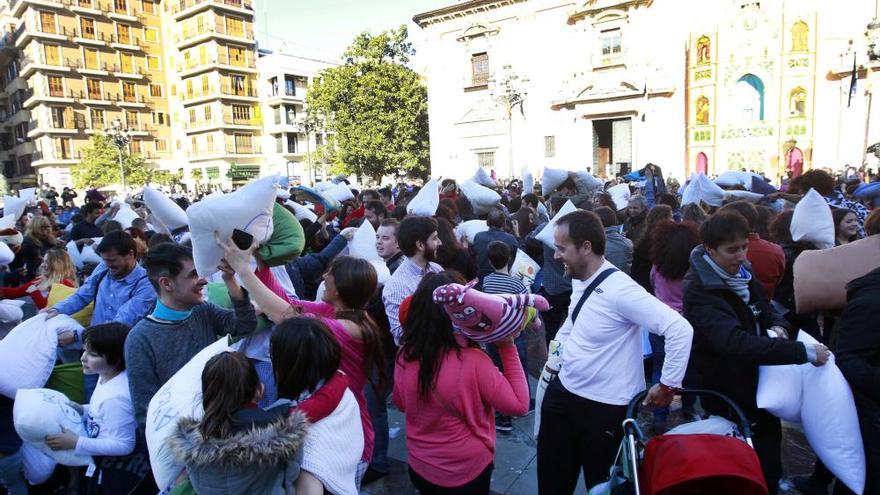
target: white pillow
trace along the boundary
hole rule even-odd
[[[539,378],[535,394],[534,427],[533,433],[535,438],[538,438],[541,420],[541,407],[546,389],[555,374],[557,374],[561,366],[562,359],[561,355],[562,351],[560,342],[556,340],[551,340],[548,349],[548,358]]]
[[[803,379],[801,365],[764,365],[759,367],[759,378],[756,396],[757,407],[766,410],[775,416],[786,421],[798,423],[801,421],[801,415]],[[801,330],[798,334],[807,333]]]
[[[747,201],[751,203],[757,203],[763,199],[764,195],[748,191],[738,190],[725,190],[723,194],[726,201],[732,201],[743,200]]]
[[[198,353],[160,388],[150,401],[147,413],[145,433],[153,475],[158,487],[163,490],[173,483],[184,468],[183,464],[179,463],[169,449],[166,441],[176,428],[178,420],[182,417],[190,417],[199,421],[204,414],[202,399],[201,376],[207,362],[214,356],[226,351],[232,351],[228,336],[224,336]]]
[[[474,176],[470,179],[476,183],[486,187],[493,188],[497,186],[496,181],[491,178],[484,168],[478,167],[476,171]]]
[[[316,213],[305,206],[301,204],[291,200],[287,200],[285,204],[293,209],[295,217],[299,220],[307,219],[313,222],[317,220],[318,217]]]
[[[230,239],[234,227],[252,234],[256,244],[260,245],[270,238],[273,230],[272,215],[275,196],[275,184],[278,180],[278,176],[274,175],[255,180],[238,190],[215,199],[205,199],[194,204],[187,209],[186,213],[191,236],[194,263],[199,277],[207,277],[217,272],[217,266],[223,256],[223,251],[215,239],[215,233],[223,240]]]
[[[618,211],[622,210],[628,207],[630,196],[631,198],[631,192],[628,184],[619,184],[610,188],[606,191],[612,198]]]
[[[407,205],[407,214],[415,216],[429,217],[434,215],[439,205],[439,187],[436,179],[431,179],[422,187],[416,195]]]
[[[23,318],[23,314],[22,307],[26,301],[22,299],[14,299],[8,300],[0,300],[0,322],[8,324],[11,323],[19,324]]]
[[[576,174],[583,182],[585,182],[590,190],[594,190],[603,187],[604,183],[590,173],[585,171],[576,172]]]
[[[352,239],[348,244],[348,251],[351,256],[371,261],[382,261],[381,257],[378,255],[376,247],[376,231],[369,221],[364,220],[360,227],[356,230]]]
[[[569,213],[577,210],[576,206],[569,200],[565,203],[541,231],[537,234],[535,238],[543,243],[550,248],[555,250],[554,233],[556,225],[559,219]]]
[[[278,188],[276,191],[276,198],[283,200],[281,201],[286,201],[290,199],[290,193],[287,189],[283,188]]]
[[[15,255],[7,244],[3,242],[0,242],[0,267],[8,265],[15,259]]]
[[[60,464],[68,466],[86,466],[92,463],[91,456],[75,454],[73,449],[54,451],[45,444],[45,436],[50,435],[61,434],[63,428],[81,436],[87,436],[81,414],[69,405],[69,400],[62,392],[41,388],[33,389],[20,389],[16,395],[13,410],[14,425],[16,432],[23,441],[30,444]]]
[[[28,482],[34,485],[42,484],[50,478],[57,466],[57,462],[34,446],[30,443],[24,442],[21,446],[19,452],[21,456],[23,473]]]
[[[18,191],[18,195],[20,199],[24,200],[28,204],[36,204],[37,200],[36,192],[36,188],[23,188]]]
[[[66,245],[66,249],[72,261],[77,268],[83,268],[83,261],[81,257],[80,251],[76,245],[75,241],[69,241]]]
[[[102,240],[102,236],[97,238],[91,238],[94,240],[94,244],[84,246],[80,254],[80,258],[84,264],[87,263],[98,264],[103,261],[99,254],[95,250]]]
[[[27,205],[27,200],[21,198],[10,196],[4,196],[3,218],[7,220],[12,219],[12,225],[3,225],[3,228],[11,228],[19,218],[23,215]]]
[[[723,204],[724,192],[718,185],[714,183],[701,173],[697,173],[691,175],[691,180],[682,194],[682,206],[692,203],[704,202],[709,205],[718,207]]]
[[[320,191],[329,197],[339,202],[343,202],[349,200],[354,199],[354,195],[349,188],[345,183],[339,183],[330,188],[325,191]]]
[[[374,267],[377,273],[377,285],[384,285],[391,276],[390,270],[383,260],[370,260],[370,262]]]
[[[522,195],[533,193],[534,187],[534,177],[532,173],[524,169],[523,174],[523,186]]]
[[[569,176],[569,172],[565,170],[556,169],[545,166],[541,180],[542,194],[544,197],[548,197],[555,190],[562,185]]]
[[[796,205],[793,214],[790,227],[792,238],[795,242],[804,241],[812,243],[819,249],[827,249],[835,246],[835,227],[830,206],[820,194],[811,188],[807,193]]]
[[[126,203],[121,203],[119,209],[112,219],[120,223],[123,229],[130,228],[133,220],[140,218],[138,214]]]
[[[455,230],[458,239],[465,237],[469,245],[473,245],[476,234],[490,230],[485,220],[469,220],[458,225]]]
[[[864,448],[859,425],[858,415],[850,386],[836,364],[833,354],[824,366],[816,367],[809,364],[801,366],[803,373],[803,403],[801,413],[803,431],[810,445],[826,467],[842,482],[855,493],[862,493],[864,489],[866,470]],[[798,340],[809,346],[818,342],[805,332],[799,332]]]
[[[49,378],[55,363],[57,346],[57,335],[54,328],[46,324],[46,314],[38,314],[14,327],[0,342],[0,361],[3,367],[3,371],[0,375],[0,393],[10,398],[15,398],[16,392],[20,389],[39,388],[44,386]]]
[[[336,183],[329,181],[321,181],[323,182],[318,182],[314,185],[313,189],[318,192],[323,192],[330,189],[335,187]]]
[[[746,187],[750,191],[752,183],[752,178],[755,174],[739,171],[726,171],[717,177],[714,181],[718,186],[729,187],[739,185]]]
[[[510,274],[515,277],[519,278],[528,288],[534,283],[537,273],[540,269],[540,265],[523,251],[518,249],[511,268]]]
[[[183,227],[188,225],[186,213],[177,203],[152,187],[146,186],[143,193],[144,203],[150,211],[155,219],[170,231]]]
[[[487,214],[489,211],[500,203],[501,199],[500,195],[496,192],[490,189],[480,185],[468,179],[460,185],[461,192],[471,203],[476,214],[479,215]]]

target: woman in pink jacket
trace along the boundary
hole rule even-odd
[[[451,321],[441,306],[434,303],[432,295],[435,288],[450,283],[466,283],[460,277],[455,278],[447,272],[425,275],[412,298],[407,317],[403,324],[403,333],[395,370],[393,400],[397,407],[405,412],[410,479],[423,495],[451,493],[462,494],[489,494],[495,448],[494,412],[517,417],[526,413],[529,401],[529,390],[513,341],[515,335],[497,343],[504,369],[503,375],[482,350],[454,332]]]

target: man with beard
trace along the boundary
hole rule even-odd
[[[398,246],[406,258],[400,265],[386,283],[383,290],[383,300],[390,327],[390,331],[394,339],[396,345],[398,345],[402,330],[399,318],[400,303],[408,296],[414,293],[424,275],[431,272],[440,272],[444,269],[438,264],[433,262],[435,258],[437,249],[442,245],[437,233],[438,227],[436,220],[428,217],[407,217],[399,224],[396,235]]]
[[[666,357],[660,380],[650,390],[643,404],[662,407],[668,405],[681,384],[687,365],[693,331],[687,321],[676,312],[649,294],[639,285],[604,258],[605,248],[604,228],[598,216],[590,211],[575,211],[559,219],[554,232],[555,258],[562,263],[566,274],[571,276],[573,289],[569,315],[556,336],[561,348],[562,362],[558,377],[547,386],[542,405],[538,445],[538,485],[540,494],[571,494],[575,489],[579,475],[583,471],[586,487],[592,486],[605,478],[614,459],[622,435],[621,426],[629,401],[645,387],[642,354],[642,327],[665,338]]]
[[[634,195],[630,197],[626,211],[627,216],[624,227],[625,236],[633,242],[633,244],[637,244],[645,234],[647,211],[648,213],[647,201],[645,197],[640,195]]]
[[[256,328],[256,316],[247,294],[236,282],[233,271],[223,261],[220,267],[233,307],[231,311],[204,300],[203,289],[207,282],[195,272],[191,249],[174,243],[161,243],[151,248],[145,259],[147,277],[158,295],[155,307],[149,315],[134,326],[126,340],[124,354],[129,377],[129,385],[135,418],[141,431],[145,427],[147,408],[151,399],[161,386],[201,350],[228,333],[234,336],[250,333]]]

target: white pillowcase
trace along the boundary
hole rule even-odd
[[[112,219],[120,223],[123,229],[130,228],[134,220],[140,218],[138,214],[126,203],[120,203],[119,209]]]
[[[493,188],[497,186],[496,181],[492,179],[488,173],[482,167],[478,167],[474,176],[470,180],[476,183],[486,187]]]
[[[439,206],[439,187],[436,179],[431,179],[422,187],[416,195],[407,205],[407,213],[410,215],[428,217],[433,216]]]
[[[629,200],[631,196],[631,192],[629,186],[626,184],[619,184],[609,188],[606,192],[613,198],[617,212],[628,207]]]
[[[690,181],[682,193],[682,206],[692,203],[698,203],[701,201],[711,206],[719,207],[723,204],[724,196],[724,192],[718,185],[714,183],[701,173],[692,174]]]
[[[376,247],[376,232],[372,225],[369,221],[364,220],[355,232],[351,240],[348,244],[349,255],[371,261],[383,261],[378,254]]]
[[[191,237],[194,263],[199,277],[207,277],[217,272],[217,266],[223,256],[223,250],[216,242],[215,233],[224,241],[231,237],[233,229],[237,228],[252,234],[257,245],[264,243],[271,237],[273,229],[272,216],[275,197],[275,185],[278,180],[278,174],[255,180],[238,190],[215,199],[204,199],[190,206],[186,211]]]
[[[547,167],[545,167],[541,181],[542,195],[546,198],[561,185],[569,177],[569,171]]]
[[[458,225],[455,230],[458,239],[465,237],[468,243],[473,245],[476,234],[490,230],[489,229],[486,220],[469,220]]]
[[[3,371],[0,375],[0,394],[14,399],[19,389],[41,388],[45,385],[51,374],[55,363],[57,346],[57,334],[54,328],[46,323],[46,315],[42,313],[38,314],[14,327],[0,342],[0,363],[3,363]]]
[[[143,193],[144,202],[154,218],[158,220],[169,232],[188,225],[186,213],[177,203],[152,187],[146,186]]]
[[[534,187],[534,177],[532,173],[528,171],[523,171],[523,188],[522,193],[523,195],[533,193]]]
[[[287,200],[285,204],[293,209],[295,217],[299,220],[307,219],[313,222],[317,220],[318,217],[316,213],[307,207],[301,204],[291,200]]]
[[[41,388],[34,389],[21,389],[16,396],[13,408],[13,417],[15,429],[21,439],[35,447],[58,463],[67,466],[87,466],[93,462],[91,456],[75,454],[73,449],[54,451],[44,442],[47,435],[61,434],[63,428],[81,436],[87,436],[81,414],[69,405],[69,400],[62,392]]]
[[[0,242],[0,267],[6,266],[10,264],[14,260],[15,256],[10,247],[4,242]]]
[[[554,233],[556,225],[559,219],[569,213],[577,210],[577,208],[570,200],[565,203],[541,231],[537,234],[535,238],[543,243],[550,248],[555,250]]]
[[[460,186],[461,192],[469,200],[473,207],[474,211],[477,215],[482,215],[486,214],[500,203],[501,199],[500,195],[496,192],[486,187],[480,185],[470,180],[463,182]]]
[[[804,241],[812,243],[820,249],[827,249],[835,246],[835,227],[830,206],[820,194],[811,188],[807,193],[796,205],[793,214],[790,227],[792,238],[795,242]]]
[[[801,421],[801,409],[803,398],[803,374],[800,365],[766,365],[759,367],[759,376],[756,397],[757,406],[786,421],[798,423]],[[802,331],[798,333],[806,333]]]

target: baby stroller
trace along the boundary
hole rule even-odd
[[[685,389],[682,393],[690,393],[699,396],[712,396],[725,402],[738,420],[738,424],[716,416],[700,421],[684,424],[662,435],[649,439],[643,434],[636,421],[639,406],[647,395],[647,391],[642,392],[632,399],[628,407],[626,418],[623,423],[624,437],[611,470],[609,480],[590,489],[589,495],[672,495],[676,494],[745,495],[767,495],[768,491],[760,464],[752,445],[750,424],[741,409],[729,398],[717,392],[707,390]]]

